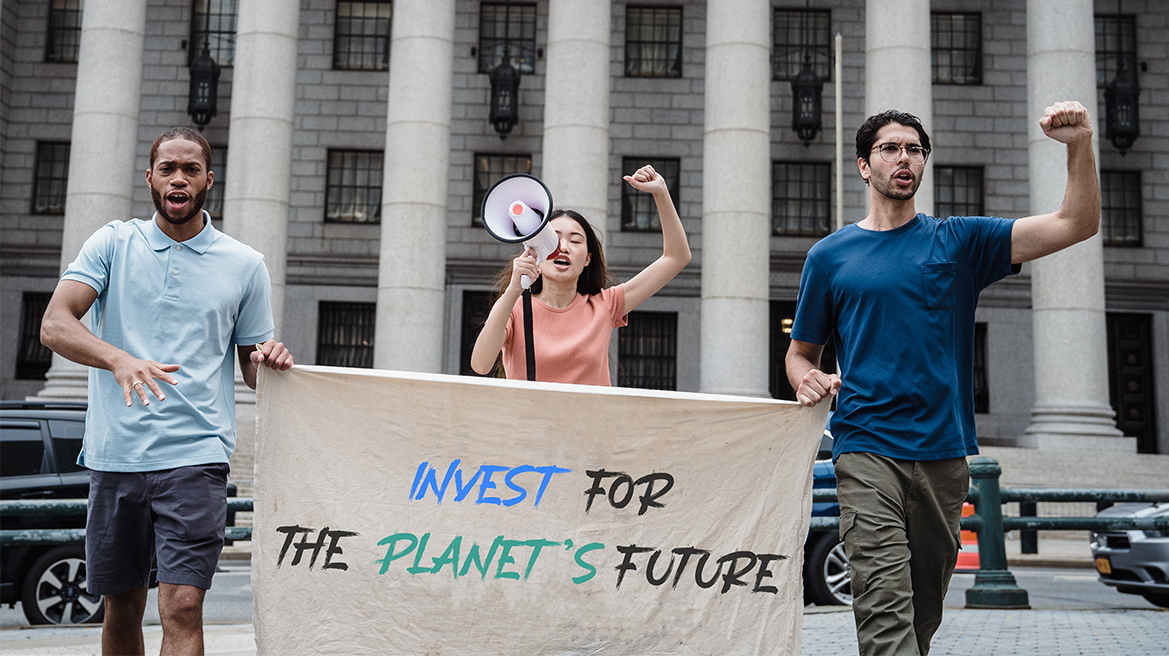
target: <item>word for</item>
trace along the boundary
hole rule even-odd
[[[338,544],[342,538],[359,535],[359,533],[350,531],[334,531],[327,527],[320,529],[316,542],[309,542],[309,537],[316,529],[303,527],[296,525],[277,527],[277,532],[286,534],[286,538],[278,556],[277,567],[281,566],[290,547],[295,548],[295,553],[291,561],[291,566],[299,565],[305,552],[311,552],[308,569],[312,570],[322,549],[326,550],[322,570],[330,569],[347,570],[349,566],[343,562],[333,562],[333,556],[342,554],[343,550]],[[300,543],[292,544],[298,534],[302,537]],[[324,548],[327,541],[328,547]]]
[[[540,474],[542,477],[534,498],[533,507],[537,507],[553,475],[560,473],[567,473],[572,470],[554,466],[540,466],[523,465],[515,467],[482,464],[465,483],[459,460],[453,460],[442,479],[442,484],[438,483],[438,471],[427,462],[420,463],[411,486],[409,500],[416,501],[424,499],[428,490],[433,492],[438,504],[442,503],[452,482],[454,483],[454,502],[462,502],[478,484],[478,494],[475,504],[492,504],[510,507],[522,502],[528,495],[528,489],[515,479],[523,474]],[[499,488],[492,476],[506,472],[501,483],[517,494],[505,499],[490,493]]]
[[[496,536],[484,556],[478,543],[473,542],[463,558],[463,536],[455,536],[440,556],[431,558],[424,563],[424,556],[431,534],[426,533],[419,537],[412,533],[396,533],[380,540],[377,545],[386,547],[386,556],[373,562],[381,565],[379,574],[386,574],[392,563],[413,553],[413,564],[405,568],[410,575],[429,574],[440,574],[448,565],[454,581],[466,576],[474,566],[482,581],[494,567],[493,579],[507,579],[518,580],[522,577],[519,571],[507,568],[512,565],[523,568],[522,579],[527,580],[544,549],[563,545],[566,551],[572,550],[574,545],[571,539],[559,542],[542,539],[522,540],[508,540],[502,535]],[[593,578],[597,571],[594,566],[583,559],[584,554],[603,548],[605,544],[594,542],[579,546],[574,555],[574,562],[586,572],[571,579],[574,583],[581,584]]]
[[[775,576],[768,566],[773,561],[786,560],[787,556],[775,554],[759,554],[749,551],[738,551],[726,554],[716,560],[717,567],[713,575],[706,574],[706,567],[711,556],[710,551],[691,547],[676,548],[671,551],[669,562],[662,574],[656,574],[657,566],[663,550],[631,544],[626,546],[617,546],[616,550],[625,556],[617,568],[617,589],[620,587],[626,572],[639,569],[633,561],[635,555],[653,551],[644,569],[646,579],[651,585],[660,586],[673,577],[672,588],[676,588],[692,556],[700,556],[693,570],[694,581],[701,588],[711,588],[722,578],[720,593],[725,594],[734,586],[750,586],[750,582],[743,578],[756,568],[752,592],[778,593],[776,586],[763,585],[764,579]],[[678,556],[681,560],[675,564]]]
[[[667,473],[652,473],[641,477],[634,481],[629,475],[622,472],[609,472],[602,469],[595,471],[589,470],[585,472],[592,480],[592,486],[584,492],[588,498],[585,510],[586,515],[591,508],[594,497],[607,494],[611,506],[621,509],[627,506],[633,497],[635,488],[644,484],[643,493],[638,497],[640,504],[638,515],[644,515],[649,507],[661,508],[665,505],[657,500],[671,490],[674,484],[674,477]],[[608,478],[615,478],[606,493],[602,482]],[[664,483],[661,489],[655,491],[655,485],[658,481]]]

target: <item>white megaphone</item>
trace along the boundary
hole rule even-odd
[[[548,221],[553,205],[551,193],[539,179],[529,174],[518,173],[503,177],[492,186],[484,197],[482,205],[482,218],[485,227],[495,239],[508,243],[520,243],[536,252],[537,263],[541,263],[559,250],[559,239]],[[522,288],[528,289],[532,282],[527,275],[521,277]]]

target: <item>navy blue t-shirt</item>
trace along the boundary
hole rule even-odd
[[[1011,233],[1013,220],[983,217],[953,217],[943,220],[919,214],[907,224],[892,231],[870,231],[851,224],[821,240],[810,249],[802,274],[792,339],[822,345],[834,337],[842,384],[831,424],[834,458],[845,452],[870,452],[903,460],[937,460],[977,454],[973,397],[973,344],[975,312],[979,291],[1020,268],[1011,264]]]

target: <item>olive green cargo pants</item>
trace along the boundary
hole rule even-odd
[[[969,473],[965,457],[930,462],[898,460],[870,453],[842,453],[835,465],[841,511],[840,533],[850,562],[854,612],[860,656],[926,656],[930,641],[941,623],[943,602],[957,559],[960,543],[959,523],[963,503],[969,488]]]

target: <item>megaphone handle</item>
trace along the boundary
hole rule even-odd
[[[533,339],[532,308],[531,291],[526,288],[522,295],[523,299],[524,314],[525,347],[527,380],[533,382],[536,380],[535,375],[535,360]]]
[[[526,275],[521,275],[521,286],[525,291],[530,289],[532,284],[532,280]]]

